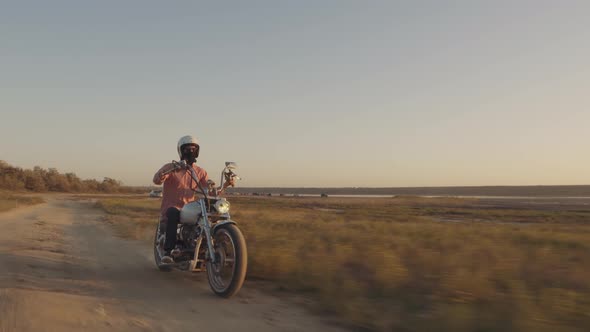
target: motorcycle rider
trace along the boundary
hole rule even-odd
[[[195,194],[194,189],[198,188],[191,176],[189,169],[178,169],[174,171],[175,165],[172,163],[167,163],[156,172],[153,178],[153,183],[157,185],[163,184],[163,191],[162,202],[160,212],[161,227],[166,229],[165,252],[162,258],[161,262],[167,264],[174,263],[171,252],[176,246],[177,226],[180,220],[180,210],[186,204],[195,200]],[[177,149],[180,159],[186,162],[188,166],[194,170],[199,183],[202,188],[213,188],[215,183],[209,184],[207,172],[204,169],[196,165],[196,161],[199,155],[200,146],[198,140],[192,136],[188,135],[180,138],[177,145]],[[234,186],[233,178],[225,182],[220,192],[229,186]]]

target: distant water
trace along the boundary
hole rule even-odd
[[[396,196],[394,195],[356,195],[334,194],[330,194],[329,197],[353,198],[390,198]],[[318,197],[322,195],[317,194],[298,194],[298,196],[305,197]],[[294,196],[294,194],[286,194],[283,196]],[[272,195],[277,197],[277,194]]]
[[[586,200],[590,199],[590,197],[575,197],[553,196],[495,196],[475,195],[469,196],[471,195],[439,195],[435,196],[421,195],[417,195],[420,197],[446,197],[469,198],[493,199],[520,199],[543,200],[547,200],[564,199],[566,200],[571,199],[578,200],[576,199],[582,200]]]
[[[590,196],[590,185],[567,185],[563,186],[485,186],[471,187],[467,186],[459,187],[405,187],[359,188],[354,187],[348,188],[344,187],[340,188],[336,187],[316,188],[294,187],[290,188],[284,187],[275,187],[233,188],[228,192],[233,192],[245,194],[258,193],[262,194],[271,193],[274,195],[283,194],[289,195],[297,194],[301,196],[318,196],[322,193],[337,197],[392,197],[395,195],[406,195],[428,197],[475,197],[505,199],[522,199],[542,197],[553,199],[554,198],[576,198],[588,199]]]
[[[515,200],[521,200],[525,199],[530,200],[590,200],[590,196],[584,197],[543,196],[539,197],[531,196],[496,196],[474,195],[369,195],[357,195],[335,194],[329,194],[328,197],[353,198],[390,198],[400,196],[402,197],[407,196],[430,198],[467,198],[490,199]],[[320,194],[296,194],[288,193],[282,195],[286,197],[294,196],[305,197],[320,197]],[[281,196],[278,194],[274,194],[271,196]]]

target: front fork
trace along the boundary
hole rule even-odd
[[[201,211],[203,211],[201,219],[201,227],[203,228],[205,235],[208,248],[209,256],[211,262],[216,264],[215,253],[213,247],[212,241],[211,228],[210,222],[208,221],[207,214],[207,210],[203,199],[200,200]],[[200,246],[200,242],[198,247],[196,247],[195,260]]]

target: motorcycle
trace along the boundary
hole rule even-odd
[[[175,263],[167,264],[161,262],[164,252],[165,236],[165,228],[161,225],[159,220],[156,228],[154,244],[154,252],[155,262],[158,268],[163,271],[170,271],[174,268],[181,270],[196,272],[206,271],[210,287],[214,293],[222,297],[229,298],[236,294],[242,286],[245,278],[247,267],[247,250],[244,236],[230,216],[230,203],[224,198],[219,197],[224,181],[241,178],[233,172],[238,166],[232,162],[226,162],[222,174],[220,187],[216,189],[213,181],[208,182],[208,188],[212,193],[211,198],[206,191],[200,184],[193,168],[189,166],[183,161],[179,162],[173,160],[174,168],[164,174],[180,170],[189,171],[198,188],[194,190],[199,199],[184,205],[180,212],[180,220],[177,230],[177,243],[176,248],[170,251]]]

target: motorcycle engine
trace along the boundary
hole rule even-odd
[[[180,231],[179,235],[185,246],[189,247],[194,246],[194,241],[198,236],[200,232],[197,228],[199,226],[193,225],[182,225]]]

